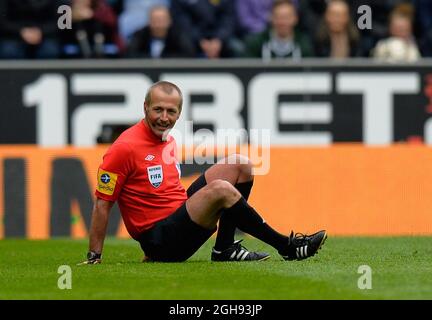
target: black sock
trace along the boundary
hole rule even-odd
[[[282,252],[286,250],[288,243],[288,237],[281,234],[269,226],[262,218],[246,201],[242,196],[232,207],[224,210],[224,214],[228,216],[229,214],[233,219],[236,226],[241,230],[268,244]]]
[[[253,186],[253,180],[249,181],[235,184],[236,189],[240,192],[244,199],[248,200],[249,198],[250,193]]]
[[[237,227],[236,222],[233,216],[234,215],[226,214],[225,210],[221,210],[221,217],[219,221],[218,231],[215,244],[215,250],[221,251],[229,247],[234,241],[235,232]],[[253,184],[253,180],[247,182],[239,183],[235,185],[236,189],[241,193],[244,199],[248,200]]]

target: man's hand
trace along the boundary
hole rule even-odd
[[[87,260],[83,262],[78,264],[78,265],[95,264],[99,264],[102,262],[101,258],[101,254],[96,253],[92,251],[89,251],[87,254]]]

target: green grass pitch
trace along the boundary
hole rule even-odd
[[[246,262],[216,263],[210,262],[210,252],[214,239],[210,239],[194,256],[184,263],[141,263],[142,253],[137,242],[130,240],[106,239],[102,265],[76,266],[84,258],[87,248],[87,240],[58,239],[34,241],[13,239],[0,240],[0,299],[147,299],[151,300],[180,299],[238,299],[242,300],[257,299],[267,300],[314,299],[432,299],[432,237],[356,238],[330,236],[320,253],[309,260],[289,262],[283,261],[272,248],[252,238],[246,237],[243,243],[248,249],[266,251],[272,253],[272,259],[261,262]],[[72,272],[72,289],[59,289],[57,285],[59,277],[58,268],[62,265],[70,265]],[[360,265],[369,265],[372,271],[372,289],[358,289],[358,280],[363,275],[357,272]]]

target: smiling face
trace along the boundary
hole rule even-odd
[[[155,135],[161,138],[164,136],[164,132],[173,128],[180,115],[180,107],[181,98],[179,94],[176,90],[165,90],[161,87],[154,87],[151,92],[151,96],[150,103],[146,102],[144,103],[145,120],[152,131]]]

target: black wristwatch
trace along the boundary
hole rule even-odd
[[[93,251],[89,251],[87,254],[87,260],[90,260],[101,259],[101,255],[99,252],[99,254]]]

